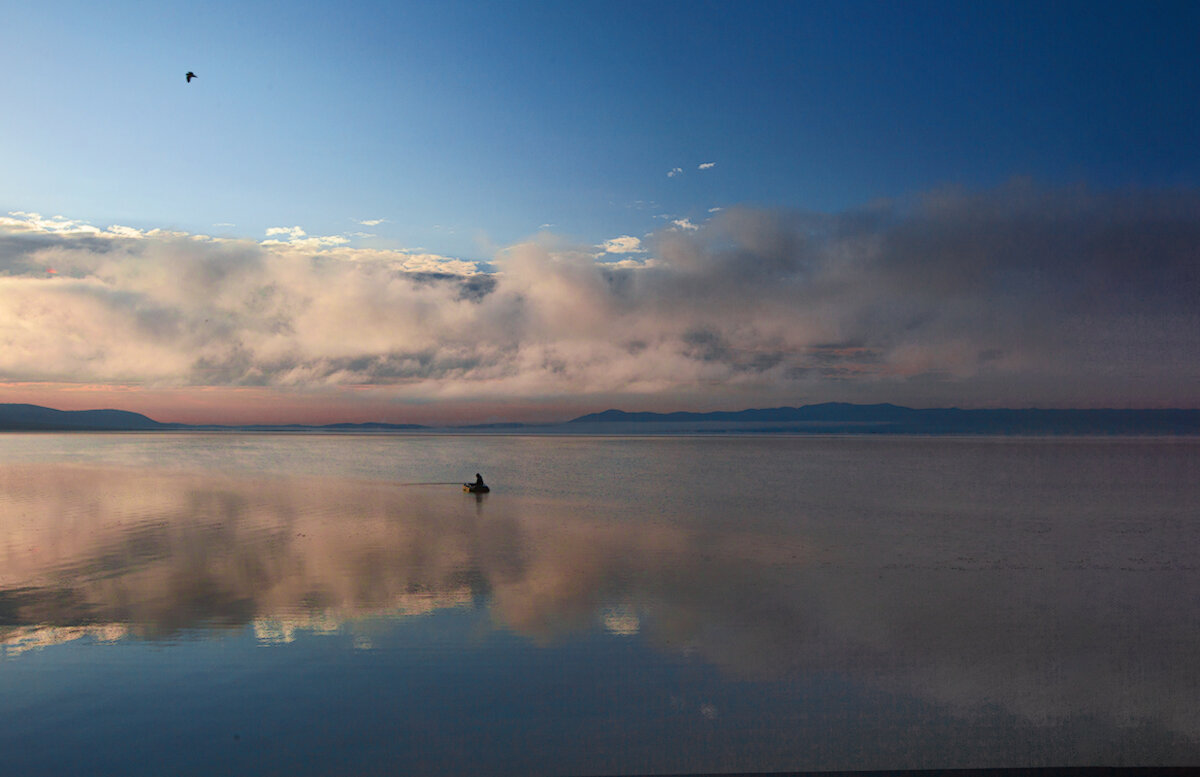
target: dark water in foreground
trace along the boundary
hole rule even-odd
[[[10,435],[0,437],[0,774],[567,774],[1027,766],[1200,764],[1200,440],[1070,440],[806,438],[702,439],[189,435]],[[495,490],[481,499],[435,483],[465,479],[481,470]]]

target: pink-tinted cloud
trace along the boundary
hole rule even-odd
[[[294,392],[368,390],[394,401],[591,402],[597,405],[763,406],[819,399],[888,400],[913,404],[1194,405],[1200,370],[1200,194],[1184,191],[1101,194],[1018,183],[988,192],[946,191],[842,214],[799,214],[730,207],[692,230],[667,229],[643,242],[638,262],[598,262],[594,247],[568,245],[547,234],[499,252],[489,273],[471,263],[434,255],[359,249],[284,229],[267,244],[174,234],[93,230],[63,218],[48,225],[24,213],[6,219],[0,238],[0,370],[6,380],[133,385],[164,390],[192,387],[256,387]]]

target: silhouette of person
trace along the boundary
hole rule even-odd
[[[485,485],[480,473],[476,473],[475,477],[475,481],[472,485],[475,487],[479,487]]]

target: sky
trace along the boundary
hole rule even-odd
[[[162,420],[222,423],[372,421],[435,423],[560,420],[595,410],[720,410],[839,401],[973,407],[1200,407],[1200,8],[1193,3],[573,2],[569,3],[53,2],[1,3],[0,68],[7,80],[0,120],[0,400],[74,409],[117,406]]]

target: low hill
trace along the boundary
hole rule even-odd
[[[75,411],[67,411],[27,404],[0,404],[0,431],[308,431],[321,430],[359,432],[413,430],[426,428],[415,424],[357,423],[339,423],[320,426],[296,425],[195,425],[159,422],[139,413],[110,409]]]
[[[0,430],[15,431],[137,431],[160,430],[178,428],[178,425],[161,423],[137,413],[112,409],[66,411],[28,404],[0,404]]]

